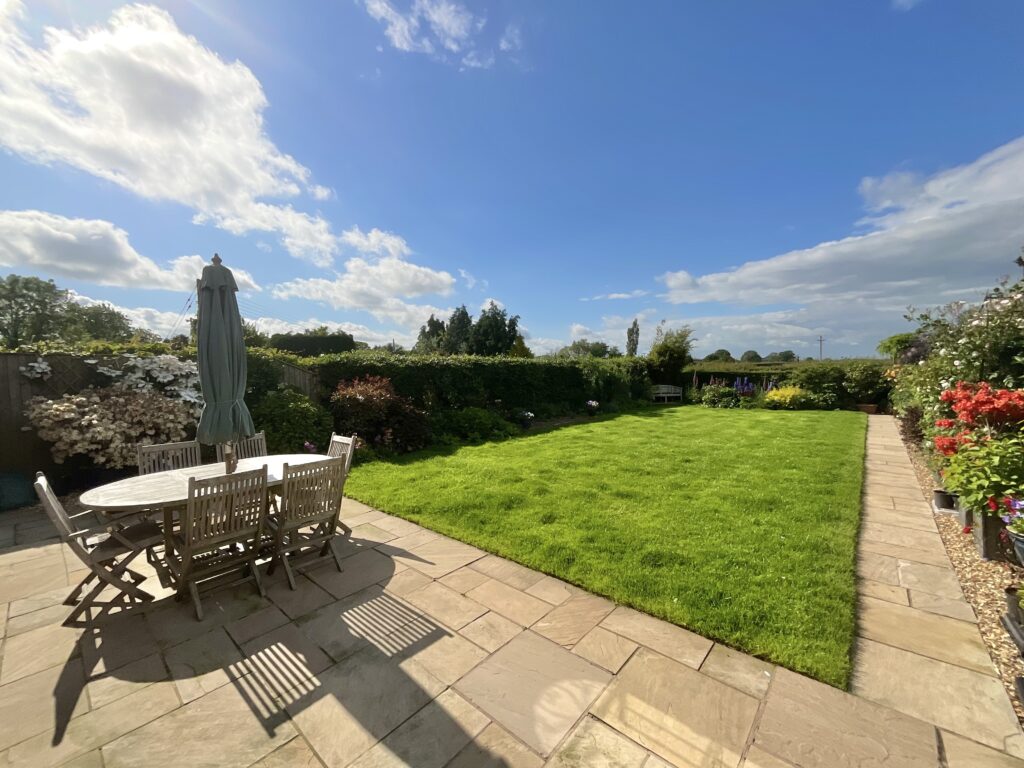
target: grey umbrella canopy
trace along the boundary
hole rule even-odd
[[[251,416],[244,400],[247,375],[247,362],[241,319],[236,298],[237,286],[231,271],[222,265],[219,255],[214,254],[211,265],[206,266],[198,283],[198,320],[197,335],[199,376],[205,403],[197,431],[197,439],[204,444],[230,443],[254,434],[255,430]]]

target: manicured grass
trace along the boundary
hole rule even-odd
[[[686,406],[660,409],[603,419],[506,441],[410,455],[393,462],[374,462],[354,468],[345,492],[361,501],[550,574],[761,657],[843,688],[847,687],[855,625],[855,563],[866,418],[855,412],[719,411]]]

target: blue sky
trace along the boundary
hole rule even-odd
[[[176,324],[202,260],[217,250],[240,275],[243,312],[269,330],[297,329],[316,322],[341,327],[372,343],[411,342],[426,316],[464,303],[473,311],[492,298],[520,316],[538,353],[584,336],[624,345],[626,325],[639,316],[645,348],[658,321],[694,326],[699,349],[816,352],[819,333],[834,357],[872,352],[879,338],[905,329],[904,308],[973,298],[1006,273],[1024,240],[1024,105],[1019,97],[1024,6],[1016,2],[703,3],[459,2],[452,0],[368,0],[294,4],[200,0],[137,4],[0,1],[0,269],[51,277],[89,300],[109,301],[161,333]]]

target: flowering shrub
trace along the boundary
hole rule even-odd
[[[85,362],[94,366],[97,371],[112,380],[114,386],[121,389],[140,391],[153,391],[175,400],[185,403],[196,418],[202,413],[203,403],[197,364],[191,360],[183,360],[169,354],[149,356],[126,354],[111,360],[109,365],[101,365],[98,360],[88,358]]]
[[[1024,437],[1018,434],[992,436],[960,446],[949,458],[944,474],[947,489],[959,495],[968,508],[978,511],[994,513],[999,510],[999,501],[1005,497],[1024,498]]]
[[[51,452],[56,463],[61,464],[69,457],[78,455],[87,456],[97,465],[110,468],[119,468],[136,465],[136,445],[178,441],[185,438],[189,427],[194,424],[194,416],[189,405],[151,390],[134,390],[114,386],[93,389],[51,400],[41,397],[31,400],[26,411],[26,416],[41,438],[52,443]]]
[[[764,398],[764,407],[771,409],[798,410],[814,408],[816,403],[811,393],[799,387],[786,385],[776,388],[767,393]]]
[[[523,428],[527,429],[532,426],[535,416],[533,412],[526,410],[520,410],[514,413],[514,420]]]
[[[399,452],[412,451],[426,446],[431,437],[426,412],[415,408],[410,399],[398,395],[389,379],[378,376],[368,376],[348,381],[341,381],[330,399],[335,421],[335,431],[341,434],[356,434],[373,448]]]
[[[740,406],[740,396],[732,386],[722,385],[707,385],[701,391],[701,406],[711,408],[735,408]]]
[[[41,358],[39,358],[35,361],[19,367],[20,372],[27,378],[32,379],[37,379],[48,380],[52,374],[51,365]]]
[[[941,402],[948,403],[960,422],[968,426],[992,429],[1014,425],[1024,422],[1024,390],[993,390],[988,382],[973,384],[959,381],[954,389],[944,391],[939,398]],[[945,419],[936,420],[936,427],[941,422],[950,421]]]
[[[594,400],[588,400],[585,404],[585,408],[587,412],[591,415],[596,414],[599,409],[600,405],[598,401]]]
[[[333,422],[330,413],[322,406],[312,401],[305,395],[293,389],[283,387],[266,395],[251,412],[256,428],[265,430],[268,449],[271,453],[292,453],[303,449],[314,453],[317,444],[326,445],[330,437]],[[305,447],[313,444],[313,451]]]

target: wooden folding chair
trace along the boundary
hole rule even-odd
[[[243,439],[234,444],[234,452],[236,459],[243,459],[266,456],[268,455],[265,432],[261,431],[249,437]],[[224,448],[223,444],[217,444],[216,449],[218,462],[224,462]]]
[[[342,571],[341,558],[334,546],[346,474],[345,459],[338,457],[291,467],[286,463],[283,468],[283,482],[278,511],[269,517],[269,527],[273,537],[273,559],[268,572],[272,573],[278,563],[283,565],[291,590],[297,588],[288,555],[319,547],[321,558],[330,552],[339,571]]]
[[[96,599],[107,586],[112,586],[128,598],[145,602],[153,600],[153,596],[137,587],[146,577],[128,568],[129,564],[142,552],[149,551],[164,539],[160,527],[152,521],[136,522],[130,526],[116,520],[97,525],[92,511],[69,516],[53,491],[44,473],[38,472],[34,486],[42,506],[60,534],[62,540],[89,569],[89,574],[73,589],[63,603],[76,606],[63,623],[70,624],[87,609],[97,604]],[[91,590],[79,601],[82,591],[94,580],[98,580]],[[89,527],[79,527],[86,522]]]
[[[345,459],[345,469],[346,475],[349,471],[351,466],[356,444],[357,436],[354,434],[349,437],[342,436],[332,433],[327,453],[327,455],[333,458],[342,457]]]
[[[138,445],[137,452],[139,475],[144,475],[156,472],[198,466],[202,463],[199,441],[185,441],[179,442],[149,445]]]
[[[189,478],[188,499],[181,521],[180,531],[171,536],[167,562],[181,600],[187,591],[191,594],[198,621],[203,619],[199,588],[200,582],[222,584],[225,576],[237,571],[248,571],[247,575],[232,581],[232,585],[253,579],[261,596],[265,595],[256,562],[266,520],[267,500],[267,469],[265,465],[261,469],[204,479]]]

